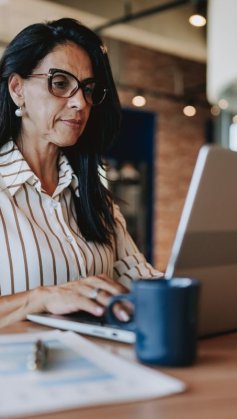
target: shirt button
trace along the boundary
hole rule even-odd
[[[51,201],[51,207],[55,209],[57,209],[59,205],[57,202],[53,201]]]
[[[69,243],[72,243],[74,240],[72,236],[68,235],[66,238]]]

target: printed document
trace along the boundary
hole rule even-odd
[[[134,362],[129,362],[91,342],[87,339],[72,332],[62,332],[56,330],[29,334],[0,335],[0,417],[25,416],[29,415],[96,405],[127,402],[166,396],[184,391],[186,385],[181,381],[157,371]],[[29,370],[29,357],[38,338],[42,340],[48,349],[47,362],[44,369],[33,371]]]

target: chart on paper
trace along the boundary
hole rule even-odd
[[[128,362],[112,354],[83,338],[71,332],[52,331],[48,332],[10,336],[10,335],[0,336],[0,417],[23,415],[41,413],[48,411],[59,410],[84,406],[138,400],[144,398],[159,397],[183,391],[185,387],[184,383],[168,376]],[[28,360],[37,339],[42,339],[48,350],[48,358],[45,370],[33,371],[28,370]]]
[[[57,339],[45,339],[44,342],[49,350],[49,353],[47,365],[47,375],[43,372],[38,372],[37,379],[35,382],[37,386],[52,386],[50,385],[59,386],[72,383],[79,383],[108,380],[113,378],[113,375],[104,370],[88,359],[83,356],[79,356],[74,350],[67,347],[64,343]],[[0,344],[0,375],[6,378],[19,374],[23,380],[25,375],[29,377],[31,375],[27,366],[35,340],[28,342],[21,341],[14,344],[14,346],[10,343]]]

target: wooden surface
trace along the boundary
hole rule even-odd
[[[185,368],[160,368],[160,370],[184,381],[188,387],[186,392],[181,394],[161,399],[151,400],[119,405],[103,406],[54,413],[43,415],[31,416],[32,418],[57,419],[132,419],[237,419],[237,332],[228,334],[199,341],[198,350],[198,360],[194,366]],[[95,339],[89,338],[108,350],[134,362],[135,359],[132,346],[124,344],[114,343],[100,339]],[[5,329],[1,329],[0,333],[8,333],[31,332],[48,328],[37,326],[29,322],[22,322]]]

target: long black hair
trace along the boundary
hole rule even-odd
[[[70,18],[65,18],[45,23],[36,23],[25,28],[13,39],[7,47],[0,62],[0,147],[12,138],[15,142],[21,132],[21,119],[15,116],[16,106],[10,96],[8,86],[8,79],[12,73],[16,73],[25,79],[36,68],[40,61],[58,45],[72,42],[81,47],[88,53],[92,63],[95,78],[104,84],[108,91],[103,103],[92,108],[87,125],[79,140],[74,146],[63,149],[79,181],[79,199],[73,194],[74,201],[76,209],[78,225],[82,233],[87,240],[95,241],[106,244],[111,244],[111,236],[114,232],[114,220],[110,193],[103,185],[99,171],[102,161],[102,156],[105,151],[115,140],[119,131],[121,112],[119,100],[113,79],[107,54],[101,40],[94,32],[77,21]]]

